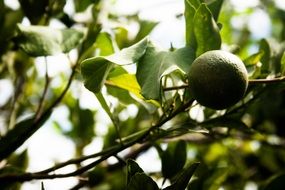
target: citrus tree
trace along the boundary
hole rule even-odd
[[[6,93],[7,98],[1,104],[1,119],[0,158],[1,162],[0,181],[1,189],[20,189],[21,185],[33,181],[41,182],[43,190],[45,180],[75,177],[78,183],[70,189],[79,189],[84,187],[90,189],[166,190],[237,189],[283,189],[285,185],[284,179],[285,153],[284,124],[285,110],[285,59],[284,49],[285,30],[284,19],[285,11],[274,2],[259,1],[253,6],[238,12],[230,2],[221,0],[184,0],[184,13],[177,15],[177,19],[185,19],[185,45],[181,47],[172,46],[168,49],[162,49],[148,36],[158,23],[153,21],[143,20],[137,15],[117,15],[109,11],[107,1],[93,0],[74,0],[75,13],[81,13],[87,10],[91,13],[88,19],[81,20],[63,10],[67,1],[41,0],[19,0],[20,9],[11,9],[1,0],[0,5],[1,44],[0,51],[1,60],[0,69],[1,81],[8,81],[13,84],[12,93]],[[27,170],[29,159],[28,151],[20,148],[32,136],[36,136],[39,129],[49,123],[62,135],[72,140],[76,149],[74,157],[47,168],[40,168],[34,172]],[[267,39],[256,37],[246,21],[256,10],[263,11],[272,22],[272,31]],[[151,149],[155,149],[161,162],[161,170],[156,172],[145,171],[135,160]],[[79,95],[83,85],[95,96],[101,106],[97,109],[84,108],[81,103],[83,97]],[[63,55],[70,63],[69,68],[56,75],[50,75],[51,64],[61,64],[61,60],[55,63],[50,62],[49,58],[59,54]],[[50,121],[58,105],[67,108],[70,128],[66,129],[64,122]],[[105,126],[106,134],[96,134],[98,119],[97,114],[103,109],[111,123]],[[103,144],[102,150],[86,155],[83,150],[97,137],[101,137]],[[64,27],[53,28],[51,23],[55,20]],[[136,24],[137,28],[135,34],[127,25]],[[67,172],[60,170],[68,166],[74,166],[72,171]],[[236,27],[235,19],[242,19],[244,23]],[[44,60],[39,69],[35,65],[39,59]],[[115,158],[116,162],[109,162],[108,158]],[[5,94],[4,86],[1,92]],[[45,71],[42,76],[40,70]]]

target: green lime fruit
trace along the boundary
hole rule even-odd
[[[219,50],[213,50],[204,53],[195,59],[191,66],[188,74],[189,84],[190,91],[198,103],[206,107],[218,110],[224,109],[234,105],[243,98],[247,89],[248,83],[248,74],[243,62],[240,58],[231,53],[225,51]]]

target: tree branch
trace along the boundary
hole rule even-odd
[[[285,76],[280,77],[271,79],[250,79],[249,82],[250,85],[259,84],[269,84],[273,83],[284,82],[285,80]]]
[[[0,175],[0,182],[4,182],[11,181],[15,182],[16,181],[22,182],[27,181],[38,179],[49,179],[62,178],[71,177],[83,174],[85,172],[91,169],[103,161],[107,159],[112,156],[116,155],[120,152],[134,145],[135,144],[144,142],[147,137],[149,136],[152,131],[157,129],[180,113],[185,111],[193,102],[193,100],[189,100],[189,101],[182,105],[172,112],[172,114],[159,120],[157,124],[150,127],[147,131],[137,138],[131,141],[125,142],[123,144],[117,145],[117,148],[112,148],[111,150],[107,151],[106,150],[106,154],[99,153],[92,155],[95,156],[93,155],[99,156],[96,154],[101,154],[101,157],[95,161],[72,172],[67,173],[63,174],[45,174],[51,172],[70,164],[71,163],[78,162],[83,159],[88,158],[86,157],[68,161],[55,167],[53,167],[43,171],[34,173],[14,174],[4,174]]]

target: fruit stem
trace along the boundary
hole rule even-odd
[[[179,86],[167,87],[163,88],[163,91],[169,91],[183,89],[190,87],[187,85],[183,85]]]
[[[250,85],[255,84],[265,84],[272,83],[276,83],[280,82],[285,81],[285,76],[280,77],[271,79],[250,79],[249,82]]]

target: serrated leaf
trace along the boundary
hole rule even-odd
[[[219,32],[219,28],[213,17],[210,10],[209,9],[206,4],[202,3],[197,10],[195,15],[194,18],[194,32],[197,44],[196,56],[198,56],[207,51],[212,50],[220,49],[221,45],[221,37]]]
[[[119,52],[108,56],[99,56],[91,58],[84,60],[81,64],[81,72],[84,79],[84,84],[87,89],[95,93],[99,92],[101,89],[106,79],[108,74],[112,68],[114,63],[115,64],[120,65],[125,65],[135,63],[143,56],[148,45],[149,40],[146,38],[135,44],[127,48],[123,49]]]
[[[276,175],[269,179],[266,185],[263,190],[283,190],[285,186],[285,174],[284,173]]]
[[[130,159],[128,160],[127,161],[127,186],[130,182],[132,177],[137,173],[142,173],[144,172],[140,167],[134,160]]]
[[[161,84],[161,78],[166,75],[176,70],[178,70],[185,73],[189,71],[190,66],[194,59],[194,51],[189,47],[182,48],[172,52],[161,51],[152,44],[149,44],[145,54],[142,58],[138,63],[137,71],[136,76],[139,83],[141,87],[141,94],[147,99],[160,100]]]
[[[173,177],[183,168],[186,161],[186,155],[187,157],[186,148],[186,142],[184,141],[179,141],[177,142],[172,142],[168,143],[168,146],[166,150],[161,153],[160,154],[162,165],[162,173],[164,177],[170,179]]]
[[[126,190],[159,190],[159,189],[157,185],[153,180],[152,178],[143,173],[136,173],[131,179],[128,185],[127,186]]]
[[[54,55],[60,53],[66,53],[77,46],[83,38],[83,33],[77,30],[73,29],[53,29],[49,27],[43,26],[26,26],[18,24],[18,34],[16,38],[16,41],[19,47],[28,54],[32,56],[45,56]]]
[[[200,164],[201,163],[195,163],[190,165],[177,177],[177,181],[171,185],[163,189],[164,190],[180,190],[186,189],[187,186],[190,180],[197,168]]]

